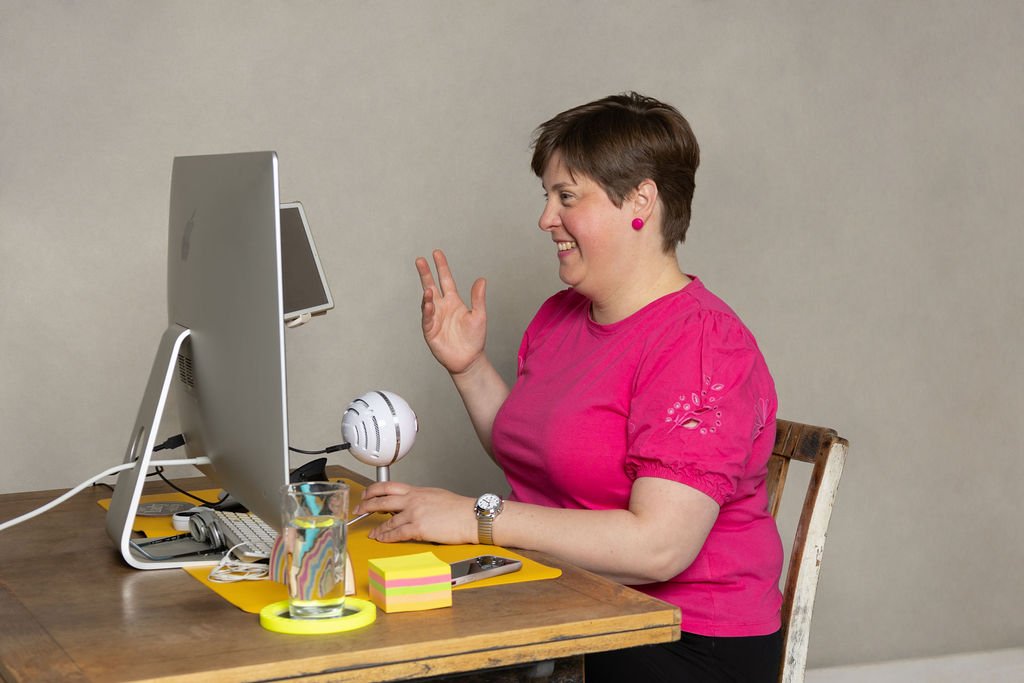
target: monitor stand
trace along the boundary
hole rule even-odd
[[[181,347],[190,334],[190,330],[172,323],[162,336],[124,457],[124,464],[135,463],[134,467],[121,472],[118,477],[106,519],[107,532],[118,548],[125,561],[134,568],[147,570],[212,565],[220,561],[224,550],[212,550],[208,544],[198,543],[189,538],[167,541],[132,538],[133,525],[148,470],[151,466],[155,438],[162,418]],[[195,465],[204,465],[210,462],[205,458],[195,458]]]

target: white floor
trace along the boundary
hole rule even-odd
[[[955,683],[982,681],[989,683],[1024,683],[1024,647],[988,652],[953,655],[935,658],[899,661],[857,666],[813,669],[806,672],[806,683]]]

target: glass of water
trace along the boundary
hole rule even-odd
[[[346,522],[348,513],[349,487],[342,482],[304,482],[286,485],[283,489],[282,528],[282,550],[285,554],[285,568],[289,599],[289,614],[291,618],[312,619],[338,617],[343,614],[345,594],[346,543]]]

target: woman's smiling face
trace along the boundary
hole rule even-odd
[[[560,279],[592,300],[604,298],[613,293],[617,274],[629,271],[621,268],[630,257],[629,228],[632,217],[627,201],[617,208],[600,185],[588,177],[570,173],[557,151],[549,161],[542,176],[542,185],[545,191],[546,203],[538,223],[540,229],[550,234],[558,249]]]

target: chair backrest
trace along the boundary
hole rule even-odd
[[[778,419],[776,437],[768,473],[769,508],[773,517],[777,515],[790,462],[797,460],[814,465],[795,533],[783,595],[782,615],[783,655],[779,678],[780,683],[803,683],[806,664],[812,611],[826,534],[838,486],[848,450],[848,443],[835,430]]]

